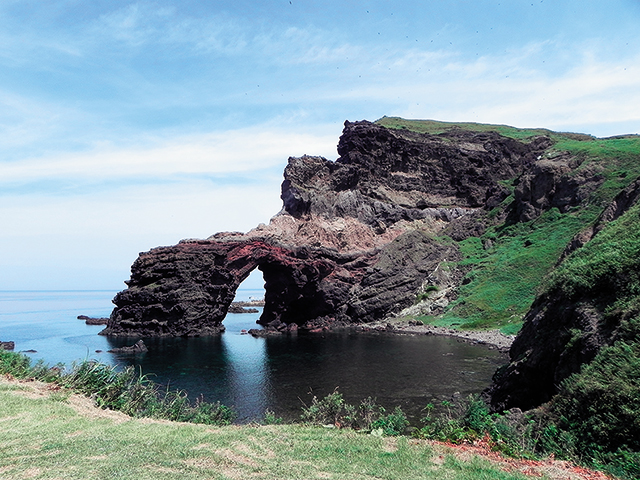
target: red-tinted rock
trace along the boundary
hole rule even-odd
[[[175,246],[158,248],[141,254],[132,267],[128,288],[114,298],[115,308],[103,334],[120,336],[209,335],[225,330],[222,323],[239,285],[256,268],[262,271],[265,283],[265,304],[259,323],[285,325],[280,331],[324,329],[331,325],[372,322],[410,306],[424,281],[443,263],[460,259],[456,244],[436,237],[448,227],[452,236],[461,239],[484,232],[483,211],[503,201],[509,193],[500,182],[523,174],[551,143],[545,136],[525,143],[490,132],[476,132],[454,129],[443,135],[430,135],[390,129],[367,122],[347,122],[337,150],[341,157],[334,162],[318,157],[289,158],[282,186],[283,210],[266,225],[261,225],[247,233],[219,233],[205,240],[184,241]]]

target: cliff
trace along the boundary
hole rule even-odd
[[[554,266],[572,237],[577,245],[588,237],[587,229],[612,188],[608,176],[613,166],[593,159],[588,149],[601,140],[581,135],[483,125],[409,121],[385,118],[377,122],[346,122],[338,147],[338,160],[309,156],[289,159],[282,185],[283,209],[268,223],[246,233],[224,232],[202,240],[185,240],[174,246],[157,248],[141,254],[133,265],[128,287],[114,298],[115,308],[103,334],[130,336],[178,335],[210,335],[224,330],[223,320],[240,284],[257,267],[265,280],[265,305],[259,323],[281,330],[313,330],[330,326],[370,322],[411,311],[429,322],[473,328],[495,326],[510,331],[520,326],[542,279]],[[629,185],[630,179],[617,180],[620,185]]]
[[[206,335],[224,330],[222,322],[238,286],[255,267],[262,271],[265,282],[265,305],[260,324],[292,324],[309,330],[335,323],[357,323],[378,320],[412,305],[427,283],[438,282],[440,265],[456,263],[461,257],[457,244],[438,235],[445,232],[458,240],[485,230],[481,217],[489,207],[500,204],[510,193],[501,183],[523,174],[552,141],[542,135],[525,142],[494,133],[457,129],[436,135],[389,128],[365,121],[346,124],[338,146],[339,158],[335,161],[309,156],[289,159],[282,186],[283,210],[266,225],[261,225],[247,233],[219,233],[205,240],[183,241],[176,246],[159,248],[141,254],[132,267],[128,288],[118,295],[105,335]],[[447,281],[460,274],[452,272]]]
[[[496,373],[490,392],[492,405],[496,411],[515,407],[530,409],[549,401],[560,389],[563,382],[593,360],[605,347],[612,346],[623,337],[627,341],[637,342],[640,338],[640,326],[634,323],[640,312],[640,232],[640,179],[636,179],[609,204],[594,223],[578,234],[568,245],[561,262],[549,277],[525,318],[523,327],[510,349],[510,363]]]

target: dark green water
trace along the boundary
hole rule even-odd
[[[117,359],[122,364],[140,365],[144,372],[154,372],[158,381],[189,392],[192,396],[203,395],[205,400],[221,402],[235,407],[242,422],[260,419],[267,408],[286,419],[298,419],[303,405],[309,404],[313,395],[323,397],[338,388],[348,402],[357,403],[368,396],[375,397],[379,403],[389,409],[398,405],[416,422],[426,404],[482,391],[487,386],[496,368],[506,361],[504,356],[483,346],[473,345],[446,337],[379,334],[332,333],[256,338],[240,333],[241,328],[254,328],[256,315],[229,315],[225,321],[228,330],[218,338],[148,339],[149,352],[140,357],[122,356]]]
[[[356,403],[370,395],[389,410],[399,404],[416,424],[426,404],[482,391],[489,383],[496,368],[505,362],[505,356],[484,346],[473,345],[446,337],[339,333],[255,338],[240,333],[242,329],[255,328],[258,314],[229,315],[225,321],[227,331],[219,337],[201,338],[145,339],[150,351],[143,355],[131,356],[106,353],[112,347],[131,344],[136,340],[112,339],[97,335],[103,326],[86,326],[76,315],[109,316],[112,306],[110,301],[115,292],[0,292],[0,340],[14,340],[17,351],[36,350],[27,354],[35,360],[42,359],[51,365],[61,362],[68,365],[77,360],[94,359],[109,364],[142,366],[142,371],[161,383],[187,391],[193,399],[201,395],[208,401],[219,401],[235,408],[242,422],[260,420],[267,408],[288,420],[298,419],[303,405],[310,403],[312,395],[325,396],[338,388],[349,402]]]

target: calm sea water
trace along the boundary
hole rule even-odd
[[[347,401],[355,403],[370,396],[389,409],[399,404],[415,423],[426,404],[479,392],[487,386],[495,370],[506,358],[495,350],[446,337],[340,333],[255,338],[241,333],[243,329],[255,328],[259,314],[229,314],[225,320],[226,332],[218,337],[145,339],[150,351],[137,356],[107,353],[110,348],[131,344],[132,340],[99,336],[102,326],[89,326],[75,317],[82,315],[100,317],[109,315],[113,306],[111,300],[116,292],[104,291],[75,291],[71,292],[0,292],[0,340],[16,342],[16,351],[36,351],[27,354],[35,360],[42,359],[49,364],[63,363],[67,365],[79,360],[95,359],[107,364],[139,366],[159,383],[187,391],[192,398],[203,397],[208,401],[220,401],[235,408],[242,422],[259,420],[267,408],[289,420],[298,419],[302,405],[309,404],[313,395],[324,396],[338,388]],[[236,300],[261,297],[261,290],[239,290]]]

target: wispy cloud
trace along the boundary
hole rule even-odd
[[[286,163],[287,156],[311,153],[335,157],[336,134],[317,135],[293,130],[271,129],[261,126],[237,130],[197,135],[180,136],[166,140],[158,140],[144,146],[129,148],[101,148],[95,151],[76,153],[71,152],[19,161],[0,163],[0,185],[12,185],[66,179],[89,181],[135,180],[146,181],[153,179],[176,179],[181,176],[238,175],[249,177],[255,173],[275,168],[280,171]]]
[[[99,42],[108,42],[113,39],[130,47],[138,47],[158,45],[176,45],[187,48],[190,53],[235,55],[242,52],[248,44],[246,36],[250,30],[249,26],[222,14],[211,15],[204,18],[196,18],[179,15],[176,8],[159,7],[152,3],[138,2],[101,16],[88,27],[87,33]],[[186,50],[175,51],[170,49],[164,53],[170,55],[182,55]]]

